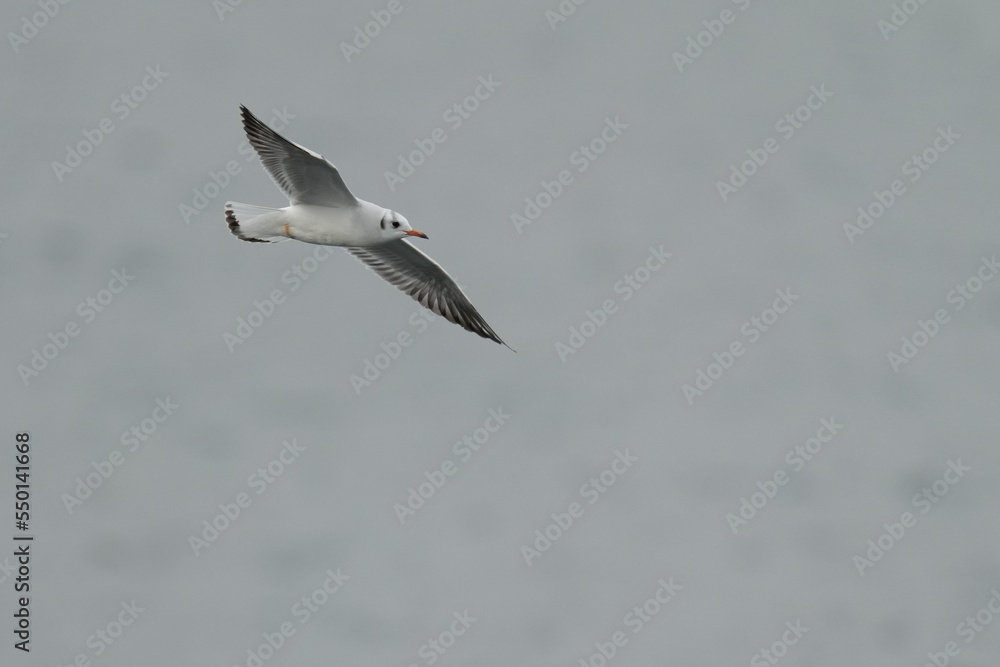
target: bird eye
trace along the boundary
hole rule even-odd
[[[398,228],[400,223],[397,221],[393,221],[392,224],[393,228]]]

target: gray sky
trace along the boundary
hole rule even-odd
[[[998,233],[996,3],[768,3],[749,0],[680,3],[399,1],[277,4],[257,0],[129,4],[15,0],[0,9],[7,39],[1,191],[9,209],[0,224],[1,380],[5,429],[0,481],[4,553],[13,555],[15,533],[31,532],[31,653],[18,652],[6,632],[4,665],[351,665],[675,664],[922,665],[944,653],[954,665],[988,664],[1000,647],[997,508]],[[329,157],[358,196],[400,212],[430,237],[418,246],[448,269],[513,352],[432,315],[341,251],[297,243],[247,244],[229,234],[222,211],[227,199],[275,207],[287,205],[245,142],[237,109],[241,102],[293,140]],[[14,528],[14,437],[31,433],[30,530]],[[0,557],[0,591],[9,628],[16,607],[12,556]]]

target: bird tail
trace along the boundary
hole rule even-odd
[[[282,234],[279,222],[281,210],[236,202],[227,202],[225,206],[226,221],[232,233],[242,240],[250,242],[278,242],[287,238]]]

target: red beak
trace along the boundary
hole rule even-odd
[[[405,235],[411,236],[415,236],[426,239],[428,238],[427,235],[422,232],[415,230],[407,230]]]

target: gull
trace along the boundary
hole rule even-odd
[[[501,344],[506,345],[486,322],[456,283],[441,266],[407,241],[407,237],[429,238],[424,233],[413,229],[405,217],[394,211],[355,197],[347,187],[336,166],[318,154],[281,136],[241,104],[243,127],[266,172],[290,201],[290,206],[278,209],[233,202],[225,203],[225,217],[231,232],[243,241],[271,243],[292,239],[307,243],[342,247],[388,282],[437,314],[473,333]]]

